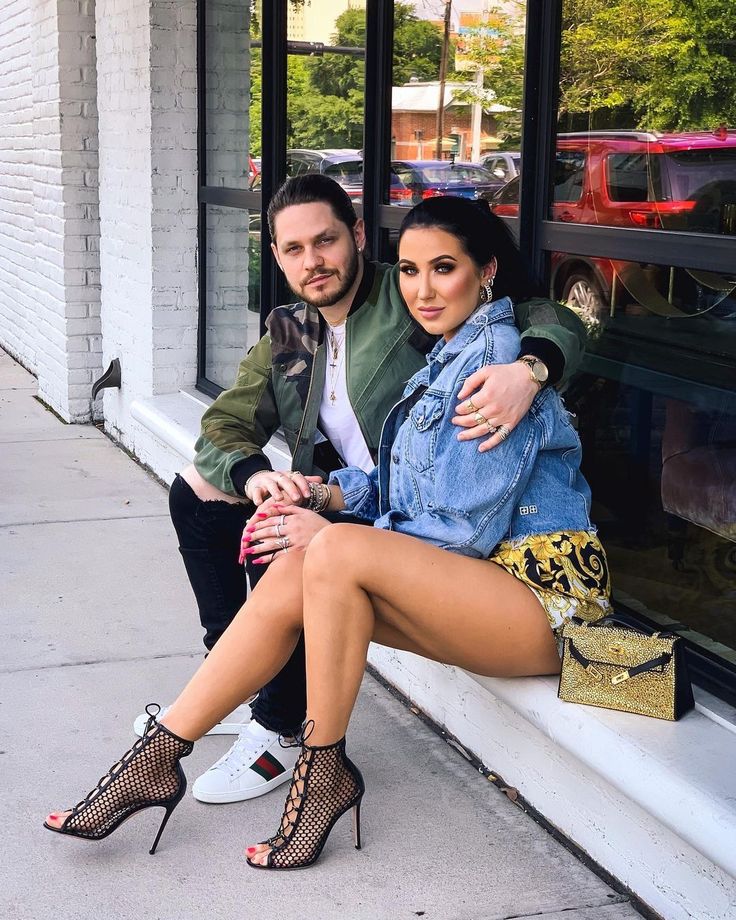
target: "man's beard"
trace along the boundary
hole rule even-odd
[[[307,285],[302,286],[301,292],[295,292],[300,293],[303,300],[308,304],[319,309],[333,306],[341,300],[348,292],[354,283],[358,274],[359,266],[359,256],[356,246],[351,253],[350,260],[346,266],[342,282],[336,292],[331,294],[325,294],[313,298],[308,295],[308,289]]]

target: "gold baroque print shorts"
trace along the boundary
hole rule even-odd
[[[584,530],[535,535],[499,544],[490,559],[528,586],[537,597],[546,612],[552,629],[556,632],[573,616],[593,622],[611,613],[609,568],[604,550],[596,535]]]

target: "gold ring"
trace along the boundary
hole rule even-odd
[[[506,439],[510,435],[511,431],[507,426],[502,424],[497,428],[496,432],[499,436],[502,441]]]
[[[496,432],[497,428],[489,421],[487,419],[485,423],[488,429],[489,434],[492,435]]]
[[[476,411],[474,415],[475,420],[478,425],[488,424],[488,421],[483,414],[478,411]]]
[[[477,412],[478,410],[474,403],[473,404],[472,397],[467,400],[466,405],[468,411]]]

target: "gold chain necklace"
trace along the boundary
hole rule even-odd
[[[328,326],[329,368],[328,372],[329,380],[329,395],[330,403],[334,406],[337,400],[336,389],[336,385],[341,365],[344,358],[344,352],[342,347],[345,341],[345,334],[344,327],[342,336],[337,336],[334,331],[336,327]]]

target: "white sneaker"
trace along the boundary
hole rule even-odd
[[[283,748],[279,742],[279,735],[252,721],[241,730],[238,738],[226,754],[195,781],[192,791],[194,798],[205,803],[232,803],[261,796],[290,780],[300,750],[299,746]]]
[[[206,735],[237,735],[241,730],[251,720],[251,713],[249,703],[244,703],[236,708],[232,713],[208,731]],[[144,712],[135,719],[133,726],[134,733],[140,737],[143,736],[149,716]],[[158,719],[163,718],[170,707],[163,707],[158,715]]]

